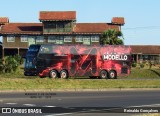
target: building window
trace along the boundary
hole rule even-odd
[[[57,36],[56,39],[56,44],[64,44],[64,40],[63,36]]]
[[[36,38],[36,42],[44,42],[44,37],[42,36],[37,36]]]
[[[84,36],[83,39],[83,44],[90,45],[91,43],[91,41],[90,36]]]
[[[72,42],[72,36],[64,36],[64,42]]]
[[[35,44],[35,36],[28,36],[28,44],[30,45]]]
[[[22,35],[21,38],[21,42],[28,42],[28,36]]]
[[[15,42],[15,36],[11,35],[8,35],[7,38],[7,42]]]
[[[83,42],[83,36],[76,36],[76,40],[74,41],[79,42]]]
[[[48,43],[55,42],[56,42],[56,36],[48,36]]]
[[[71,22],[66,22],[65,24],[64,22],[64,27],[69,28],[71,28]]]
[[[28,36],[28,42],[35,42],[35,37],[33,36]]]
[[[99,36],[91,36],[91,41],[94,42],[99,42]]]
[[[48,23],[45,23],[44,26],[46,28],[56,28],[56,24],[54,23],[50,23],[52,22]]]
[[[64,23],[63,22],[59,22],[58,24],[57,22],[57,28],[64,28]]]

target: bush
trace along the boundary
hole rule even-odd
[[[20,64],[24,63],[23,62],[23,58],[19,55],[15,55],[14,57],[16,61]]]
[[[144,68],[144,64],[142,62],[140,65],[140,68]]]
[[[4,65],[2,61],[2,59],[0,59],[0,72],[2,73],[4,69]]]
[[[11,56],[7,56],[5,59],[5,72],[9,73],[17,70],[17,69],[19,65],[18,61],[14,58],[16,57]]]
[[[134,61],[132,64],[132,67],[136,67],[137,65],[136,61],[135,63]]]
[[[19,66],[22,62],[22,60],[21,56],[17,55],[15,56],[6,56],[4,59],[4,64],[1,59],[0,61],[0,72],[2,72],[5,73],[3,72],[7,73],[16,72]]]

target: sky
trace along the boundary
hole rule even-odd
[[[88,23],[96,23],[100,22],[105,23],[110,23],[113,16],[114,17],[124,17],[125,19],[125,24],[122,28],[122,32],[124,36],[124,43],[127,45],[160,45],[160,0],[0,0],[0,17],[5,17],[3,16],[9,17],[10,22],[39,22],[39,11],[76,11],[77,13],[77,22],[80,23]]]

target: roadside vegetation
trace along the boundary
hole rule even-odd
[[[1,58],[0,63],[0,72],[1,74],[8,73],[16,73],[19,68],[20,65],[22,64],[23,60],[21,57],[22,56],[16,55],[14,56],[7,56],[2,60]]]
[[[40,78],[37,76],[24,76],[23,73],[23,69],[21,69],[15,73],[10,73],[0,74],[0,90],[41,90],[45,89],[49,90],[67,89],[99,89],[118,88],[160,88],[160,69],[157,68],[153,69],[143,69],[133,68],[132,71],[131,75],[126,77],[118,77],[118,79],[90,79],[87,77],[82,77],[74,78],[72,77],[68,79],[52,79],[47,77],[45,78]]]
[[[53,79],[47,78],[29,77],[17,77],[11,78],[0,77],[0,90],[38,90],[45,89],[52,90],[57,89],[55,90],[62,89],[99,89],[116,88],[160,88],[160,79],[106,79],[67,79]],[[8,77],[10,75],[6,76]]]

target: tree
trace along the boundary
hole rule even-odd
[[[123,34],[121,32],[114,29],[111,29],[104,31],[101,37],[101,44],[105,45],[103,44],[116,45],[123,45],[124,43],[122,39],[118,37],[121,37],[119,36],[123,37]]]

